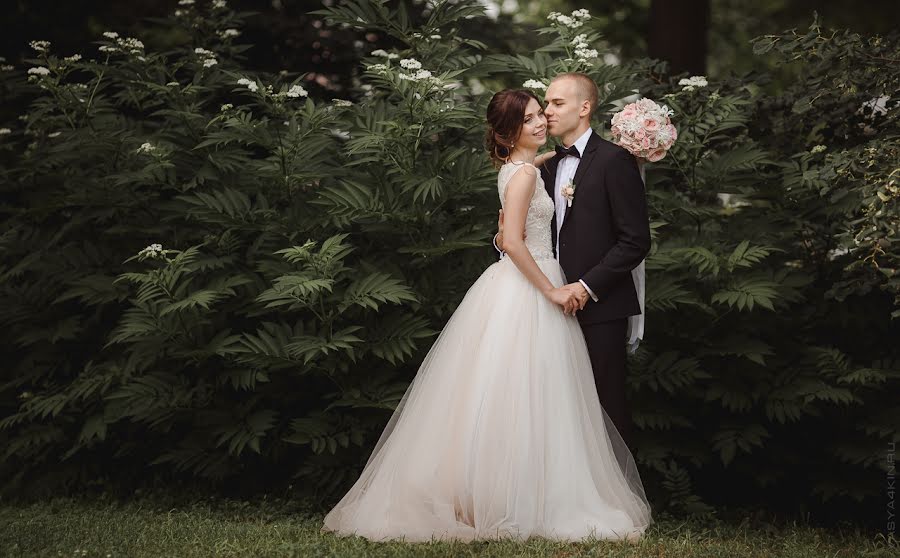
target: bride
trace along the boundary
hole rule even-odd
[[[435,342],[383,432],[357,482],[325,518],[323,530],[375,540],[403,539],[407,541],[547,538],[572,541],[587,538],[636,540],[653,520],[632,455],[598,401],[586,345],[575,316],[579,301],[564,288],[564,275],[552,252],[550,224],[555,210],[538,171],[530,163],[546,140],[546,122],[540,101],[528,90],[505,90],[494,95],[487,109],[487,144],[498,172],[498,190],[505,217],[505,258],[487,268],[469,290]]]

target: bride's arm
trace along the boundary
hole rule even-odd
[[[536,263],[524,242],[525,224],[528,208],[536,186],[536,170],[531,166],[523,165],[508,182],[505,193],[504,230],[503,248],[523,275],[551,301],[564,307],[565,313],[573,313],[578,304],[577,298],[567,290],[555,288]]]

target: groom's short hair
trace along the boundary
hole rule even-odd
[[[591,110],[591,116],[596,111],[599,100],[599,93],[598,88],[594,80],[584,73],[578,72],[568,72],[556,75],[552,79],[550,83],[566,78],[574,80],[578,91],[582,97],[590,102]]]

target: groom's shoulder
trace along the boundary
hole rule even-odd
[[[611,157],[619,157],[626,156],[630,154],[626,149],[612,142],[605,139],[594,131],[594,139],[596,143],[598,151]]]
[[[602,166],[608,168],[634,164],[634,158],[630,152],[626,149],[597,135],[596,140],[598,158],[598,163]]]

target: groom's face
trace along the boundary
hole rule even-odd
[[[550,135],[560,137],[578,128],[582,112],[586,112],[584,99],[582,99],[576,81],[569,78],[563,78],[552,82],[548,87],[545,97],[545,113],[548,125],[548,131]]]

